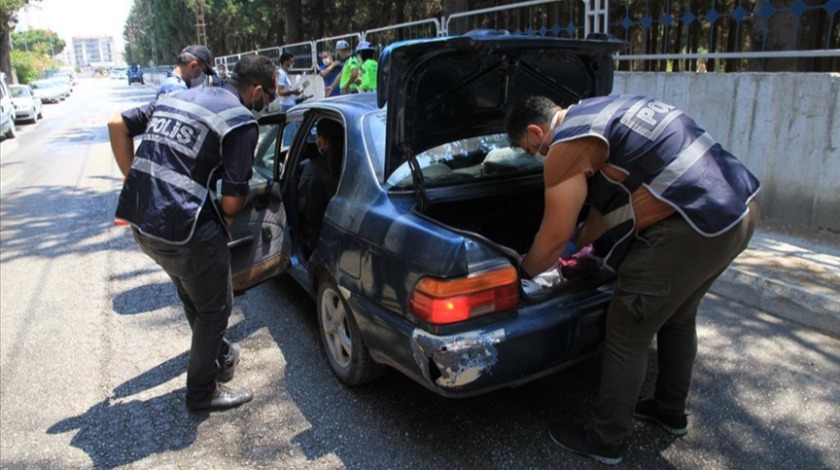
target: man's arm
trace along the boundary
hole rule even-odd
[[[586,198],[588,188],[585,174],[580,173],[556,185],[545,188],[545,206],[543,219],[540,228],[528,253],[522,263],[522,267],[526,274],[532,276],[543,272],[555,264],[562,253],[573,234],[577,223],[578,216]]]
[[[111,147],[116,161],[120,170],[124,177],[126,178],[133,162],[134,152],[133,140],[128,128],[123,119],[121,114],[117,114],[111,118],[108,123],[108,127]]]
[[[250,183],[255,149],[258,139],[258,127],[254,124],[233,129],[223,140],[223,155],[222,194],[220,198],[220,209],[227,225],[231,225],[235,216],[245,207],[250,190]]]

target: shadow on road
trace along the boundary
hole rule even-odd
[[[91,458],[93,468],[114,468],[132,463],[154,454],[188,448],[195,440],[198,426],[207,419],[207,415],[195,415],[187,413],[184,403],[184,391],[180,390],[145,400],[117,401],[106,399],[92,407],[83,415],[67,419],[55,424],[47,430],[47,434],[59,434],[75,432],[70,445],[83,451]]]
[[[6,263],[23,258],[41,258],[52,259],[58,256],[85,254],[105,250],[117,250],[134,249],[133,244],[115,243],[103,238],[102,234],[113,226],[113,216],[118,197],[117,192],[105,192],[75,187],[41,186],[23,186],[4,195],[0,208],[0,217],[3,221],[3,248],[0,254],[0,262]],[[115,185],[120,181],[116,178],[111,178]]]

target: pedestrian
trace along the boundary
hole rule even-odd
[[[162,82],[156,95],[156,99],[165,94],[197,87],[201,86],[204,82],[205,75],[214,76],[215,72],[212,67],[214,63],[213,55],[210,49],[202,45],[191,45],[184,48],[180,53],[177,59],[177,63],[173,70],[166,72],[166,77]]]
[[[335,59],[332,52],[328,50],[324,50],[321,54],[321,59],[322,63],[319,67],[319,74],[323,79],[325,86],[325,97],[336,96],[340,95],[340,89],[333,84],[340,76],[342,68],[341,62]]]
[[[229,81],[221,87],[205,87],[162,96],[159,100],[113,117],[108,123],[111,145],[118,165],[126,180],[120,195],[116,216],[130,223],[136,240],[142,250],[163,268],[175,285],[192,332],[187,378],[186,406],[190,410],[221,410],[240,405],[253,399],[251,391],[221,385],[233,378],[240,354],[240,347],[223,338],[233,303],[231,276],[231,256],[227,246],[230,236],[227,229],[236,213],[244,207],[249,190],[254,151],[258,138],[258,127],[254,116],[276,98],[277,78],[274,63],[268,58],[256,55],[243,57],[236,65]],[[143,135],[135,154],[132,137]],[[221,196],[213,194],[221,179]]]
[[[366,41],[361,41],[356,50],[361,62],[357,81],[359,92],[375,92],[377,88],[378,63],[375,58],[376,49],[372,44]]]
[[[296,104],[294,96],[298,96],[302,93],[300,89],[293,89],[287,72],[294,66],[294,56],[289,53],[283,53],[280,57],[280,66],[278,70],[278,89],[277,94],[280,99],[280,111],[285,112]]]
[[[341,94],[358,93],[358,88],[351,76],[358,74],[361,64],[358,59],[354,56],[348,42],[344,40],[340,40],[336,43],[336,47],[342,66],[342,70],[338,80]]]
[[[530,97],[516,103],[508,113],[506,126],[510,141],[528,152],[545,156],[545,206],[542,224],[521,266],[524,277],[537,275],[556,263],[559,257],[595,240],[594,249],[605,257],[607,265],[618,272],[615,293],[606,312],[606,334],[598,398],[588,427],[559,424],[550,427],[550,438],[562,448],[612,465],[622,460],[633,417],[657,424],[673,435],[687,434],[686,402],[697,346],[695,319],[699,303],[716,278],[748,244],[757,217],[754,199],[760,184],[747,168],[679,109],[650,98],[623,95],[586,99],[564,109],[545,97]],[[657,337],[658,373],[653,397],[638,401],[646,371],[649,344]],[[581,229],[576,229],[583,207],[590,208]]]

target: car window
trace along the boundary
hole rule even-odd
[[[539,173],[543,170],[542,160],[526,153],[522,148],[510,147],[506,134],[501,133],[463,139],[444,144],[425,151],[415,157],[423,173],[426,187],[451,186]],[[387,186],[402,188],[410,188],[413,184],[411,172],[408,162],[404,162],[388,177]]]
[[[261,125],[259,131],[259,136],[255,152],[254,167],[260,171],[266,177],[270,177],[273,173],[274,164],[276,155],[276,142],[279,129],[279,124],[268,124],[266,125]]]
[[[12,87],[11,90],[11,95],[14,97],[26,97],[30,96],[30,95],[27,89],[22,87]]]
[[[384,182],[384,171],[386,132],[386,111],[383,109],[363,116],[364,143],[366,147],[366,153],[370,156],[373,169],[378,181]]]

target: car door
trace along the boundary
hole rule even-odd
[[[231,254],[231,265],[233,289],[235,293],[241,293],[283,272],[288,265],[290,256],[290,244],[286,212],[279,189],[266,190],[267,184],[275,173],[275,167],[283,163],[276,158],[281,154],[278,139],[281,134],[285,120],[285,113],[280,113],[260,118],[259,138],[255,152],[253,174],[250,183],[250,194],[245,208],[237,214],[230,228],[232,239],[228,244]]]

